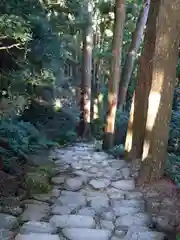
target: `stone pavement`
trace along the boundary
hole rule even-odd
[[[54,160],[56,165],[56,175],[52,179],[53,189],[51,193],[47,194],[37,194],[31,199],[24,200],[25,208],[23,213],[18,217],[7,214],[0,214],[0,240],[10,239],[9,234],[9,230],[18,229],[14,240],[122,240],[163,240],[165,234],[151,230],[151,219],[144,211],[144,204],[143,195],[136,189],[129,165],[123,160],[115,159],[111,156],[103,152],[95,152],[92,144],[80,144],[64,149],[57,149],[52,152],[51,156]]]

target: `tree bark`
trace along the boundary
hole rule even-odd
[[[123,35],[125,16],[125,4],[124,0],[116,0],[115,11],[114,33],[113,36],[112,49],[111,70],[110,68],[111,75],[108,84],[108,104],[104,134],[103,145],[103,149],[108,149],[112,147],[113,146],[114,138],[114,132],[115,118],[117,105],[117,101],[118,87],[120,76],[120,71],[121,57],[122,47]]]
[[[134,106],[132,106],[132,112],[134,107],[133,120],[131,115],[132,122],[129,123],[129,133],[131,133],[131,138],[132,142],[131,147],[132,152],[134,149],[133,158],[141,157],[141,165],[140,174],[137,183],[142,185],[157,180],[162,176],[164,169],[164,162],[166,157],[168,137],[169,125],[171,113],[173,93],[176,77],[176,66],[177,62],[179,41],[178,37],[179,33],[179,19],[178,15],[180,8],[180,1],[172,0],[171,2],[167,0],[152,0],[150,6],[147,28],[147,33],[145,37],[145,41],[144,52],[141,58],[141,62],[142,72],[139,74],[138,83],[135,93],[134,100]],[[127,135],[126,147],[127,147],[128,137]]]
[[[151,84],[153,55],[155,48],[156,30],[158,30],[154,27],[156,24],[159,8],[159,1],[156,1],[156,8],[150,8],[149,13],[145,35],[144,46],[140,59],[139,64],[137,75],[137,81],[132,103],[129,122],[128,124],[128,128],[125,145],[125,149],[127,153],[127,158],[131,160],[137,158],[141,158],[142,153],[143,149],[143,143],[145,128],[145,122],[147,114],[146,110],[148,106],[148,97],[150,89]]]
[[[129,52],[128,52],[124,66],[122,71],[121,78],[119,86],[118,99],[118,108],[121,109],[122,109],[124,103],[126,98],[128,88],[132,74],[137,53],[140,47],[141,42],[143,35],[144,30],[147,20],[149,9],[150,4],[150,0],[146,0],[139,15],[136,26],[136,28],[132,35],[132,39],[131,44],[129,48]]]
[[[100,86],[100,79],[98,77],[99,63],[99,59],[93,57],[93,69],[92,73],[93,73],[92,77],[91,92],[92,90],[91,103],[91,120],[96,120],[94,119],[100,118],[99,111],[99,104]],[[97,45],[99,45],[100,36],[99,35],[98,29],[96,27],[96,32],[94,33],[93,44],[94,48]]]
[[[163,0],[161,3],[157,20],[156,26],[158,30],[156,38],[156,47],[154,53],[152,73],[151,88],[148,101],[147,117],[145,129],[145,134],[143,148],[142,161],[139,179],[138,180],[138,184],[148,183],[158,179],[164,174],[164,166],[167,150],[169,127],[171,117],[172,109],[173,91],[175,86],[176,76],[176,67],[178,60],[179,37],[180,23],[180,19],[178,15],[180,10],[180,0],[171,0],[173,1]]]
[[[81,89],[80,109],[81,112],[80,117],[79,131],[79,135],[84,138],[89,137],[90,135],[90,128],[91,108],[91,84],[92,56],[92,47],[93,43],[92,30],[92,25],[91,20],[90,22],[86,29],[84,29],[83,44],[83,59],[82,70]]]

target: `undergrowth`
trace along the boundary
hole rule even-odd
[[[168,154],[166,161],[165,167],[165,171],[168,176],[180,187],[180,156],[174,155],[176,154],[170,153],[172,154]]]
[[[6,170],[13,164],[13,161],[20,161],[24,164],[28,158],[28,154],[32,153],[36,153],[41,150],[44,149],[51,148],[49,147],[55,146],[55,143],[48,139],[30,123],[21,121],[13,120],[1,120],[0,123],[0,155],[3,161],[3,165]]]

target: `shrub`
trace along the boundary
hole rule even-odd
[[[64,145],[75,142],[77,138],[77,136],[76,132],[71,130],[72,131],[63,132],[65,131],[60,130],[59,133],[58,138],[57,136],[56,142],[60,145]]]
[[[104,125],[105,127],[104,121],[102,119],[98,118],[99,119],[94,119],[91,124],[91,130],[93,135],[97,140],[101,140],[103,137]]]
[[[32,153],[34,153],[44,148],[48,148],[55,145],[54,144],[54,143],[46,138],[43,134],[38,131],[33,125],[27,122],[20,121],[14,120],[2,120],[4,121],[0,121],[0,154],[2,157],[6,170],[10,168],[16,160],[26,161],[28,158],[27,154]]]
[[[178,153],[180,154],[180,113],[178,112],[173,111],[171,121],[169,134],[168,149],[169,152],[173,152]]]
[[[119,145],[124,144],[126,136],[127,129],[128,125],[129,115],[127,112],[122,112],[118,110],[117,111],[116,117],[115,130],[115,145]]]
[[[165,173],[178,185],[180,185],[180,156],[178,156],[172,153],[173,154],[168,154],[167,157],[165,165]]]
[[[109,150],[108,152],[115,157],[119,157],[120,158],[124,157],[124,152],[125,154],[124,147],[123,145],[116,145],[116,146]]]
[[[52,106],[45,106],[33,101],[30,106],[29,109],[26,110],[21,118],[23,120],[31,122],[36,128],[43,132],[48,138],[52,139],[61,145],[64,145],[70,142],[71,143],[75,141],[77,137],[76,134],[76,129],[77,121],[73,115],[61,109],[57,113]]]

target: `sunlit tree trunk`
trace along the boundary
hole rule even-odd
[[[90,136],[90,128],[91,108],[91,80],[92,72],[91,74],[92,68],[92,46],[93,42],[92,29],[92,22],[90,21],[89,25],[84,29],[83,44],[83,57],[82,70],[81,89],[80,109],[81,111],[79,129],[79,134],[80,136],[85,138]]]
[[[145,49],[142,58],[144,62],[144,67],[143,74],[139,80],[139,91],[134,100],[135,101],[133,125],[131,130],[133,135],[138,135],[138,130],[142,129],[143,134],[137,138],[132,147],[136,147],[135,144],[140,145],[138,153],[136,149],[136,156],[140,154],[141,163],[141,167],[138,184],[142,184],[152,182],[153,180],[157,180],[162,176],[164,169],[164,162],[166,157],[168,137],[169,125],[171,114],[173,93],[176,77],[176,67],[178,55],[179,37],[179,20],[180,0],[176,1],[177,0],[168,1],[170,0],[151,0],[150,11],[148,24]],[[155,46],[150,50],[147,42],[151,40]],[[149,82],[144,85],[143,76]],[[137,116],[141,111],[141,118],[138,117],[140,121],[137,121]],[[146,52],[152,50],[151,55],[145,55]],[[136,112],[136,107],[140,109]],[[151,36],[150,32],[153,33]]]
[[[122,70],[121,78],[119,86],[118,99],[118,108],[121,109],[122,109],[124,103],[126,98],[128,88],[132,74],[137,53],[140,47],[140,45],[143,35],[144,30],[147,20],[149,10],[150,0],[146,0],[139,15],[137,22],[136,28],[132,35],[132,39],[131,44],[129,48],[129,52],[128,52],[124,66]]]
[[[130,117],[128,125],[128,129],[126,138],[125,149],[128,154],[128,159],[141,158],[143,146],[144,133],[145,129],[145,120],[147,115],[148,99],[148,95],[150,90],[152,74],[151,75],[152,69],[153,56],[155,47],[156,31],[157,29],[154,27],[156,24],[159,6],[159,1],[156,1],[156,7],[155,9],[151,7],[149,11],[149,15],[148,19],[147,26],[145,34],[144,47],[141,56],[139,60],[139,65],[138,69],[137,76],[136,86],[131,107]]]
[[[100,117],[99,114],[99,103],[100,85],[100,80],[98,76],[99,66],[99,59],[94,56],[93,59],[93,69],[92,74],[93,72],[92,79],[92,88],[91,86],[92,91],[91,112],[91,119],[94,120]],[[96,32],[94,34],[93,44],[95,48],[98,44],[99,45],[100,36],[99,35],[98,28],[96,28]]]
[[[117,101],[118,87],[120,76],[120,71],[121,57],[122,47],[123,35],[125,16],[125,4],[124,0],[116,0],[115,11],[115,18],[113,35],[112,50],[111,68],[110,71],[111,73],[110,78],[108,84],[108,102],[105,127],[104,133],[103,146],[104,149],[108,149],[112,147],[113,146],[114,138],[114,130],[116,111],[117,105]]]

